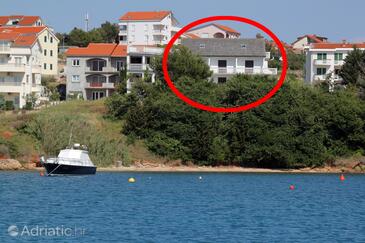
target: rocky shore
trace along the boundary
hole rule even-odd
[[[19,170],[24,168],[20,162],[16,160],[12,159],[0,159],[0,170]]]

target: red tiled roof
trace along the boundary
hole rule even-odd
[[[10,20],[15,19],[19,19],[19,21],[18,25],[21,26],[29,26],[34,24],[41,18],[38,16],[29,16],[17,15],[13,15],[11,16],[0,16],[0,25],[4,25],[8,23]]]
[[[147,12],[128,12],[121,17],[120,16],[120,20],[127,20],[125,21],[134,20],[161,20],[163,19],[170,14],[171,14],[171,11],[149,11]]]
[[[223,30],[227,32],[238,34],[239,34],[241,33],[227,26],[215,23],[212,24]]]
[[[66,55],[69,56],[101,56],[105,57],[110,56],[116,57],[117,56],[126,56],[127,54],[127,48],[125,45],[121,45],[109,43],[91,43],[86,47],[82,48],[78,47],[74,48],[70,48],[66,51]]]
[[[293,44],[294,44],[303,38],[307,38],[311,40],[315,43],[319,43],[326,42],[324,41],[328,39],[325,37],[318,36],[314,34],[309,34],[311,35],[306,35],[298,37],[297,40],[292,43]]]
[[[0,28],[0,40],[5,40],[10,41],[12,42],[12,46],[31,46],[36,42],[37,38],[37,34],[33,33],[20,33],[20,32],[4,30]]]
[[[192,39],[199,39],[201,38],[197,35],[192,33],[185,33],[184,36],[185,36]]]
[[[0,31],[3,31],[16,32],[24,34],[28,34],[32,33],[37,34],[41,32],[48,27],[44,26],[34,27],[16,26],[1,26],[0,29]]]
[[[127,56],[127,46],[125,45],[117,45],[113,52],[112,52],[111,56],[114,57],[123,57]]]
[[[314,43],[311,45],[311,49],[332,49],[347,48],[351,49],[355,47],[355,46],[358,48],[365,48],[365,43]]]

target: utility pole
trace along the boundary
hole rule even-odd
[[[85,16],[85,31],[88,32],[89,30],[89,16],[88,11]]]

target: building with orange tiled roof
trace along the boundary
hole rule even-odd
[[[41,73],[41,63],[42,49],[37,37],[37,33],[26,33],[19,31],[12,31],[8,29],[4,29],[0,28],[0,95],[4,97],[8,101],[12,102],[14,108],[23,108],[32,94],[38,99],[42,96]]]
[[[132,87],[134,78],[142,78],[147,80],[146,73],[150,78],[150,82],[154,82],[154,74],[149,66],[150,62],[152,56],[162,54],[164,48],[148,45],[128,45],[108,43],[90,43],[87,47],[81,48],[80,47],[70,48],[65,53],[67,57],[66,67],[67,93],[67,97],[74,97],[83,98],[87,100],[97,100],[111,95],[115,90],[117,84],[121,82],[120,73],[123,69],[130,77],[127,81],[127,91]]]
[[[306,34],[308,35],[301,36],[297,38],[297,40],[292,43],[292,45],[293,49],[302,51],[309,45],[315,43],[323,43],[328,42],[328,38],[326,37],[320,36],[313,34]]]
[[[355,47],[360,49],[365,50],[365,43],[349,43],[345,41],[341,43],[329,43],[323,42],[310,44],[305,50],[306,56],[306,62],[305,66],[306,70],[305,74],[305,81],[309,83],[313,83],[327,81],[331,81],[335,83],[341,83],[342,79],[339,75],[340,70],[345,61],[345,59],[349,52],[351,52]]]
[[[15,15],[12,15],[8,16],[0,16],[0,26],[27,26],[31,27],[44,26],[44,24],[40,16],[33,16]]]
[[[161,44],[159,45],[167,44],[169,41],[180,29],[178,26],[178,22],[171,11],[140,11],[138,12],[128,12],[119,18],[119,24],[120,30],[119,34],[119,38],[120,42],[124,44],[135,45],[154,45]]]
[[[223,38],[234,39],[239,38],[241,34],[236,30],[230,27],[221,24],[215,23],[211,23],[205,25],[199,26],[189,31],[188,33],[196,35],[200,37],[201,38]]]
[[[58,45],[59,41],[52,30],[46,26],[35,26],[37,27],[29,26],[1,26],[0,31],[4,32],[13,33],[19,33],[23,35],[23,36],[27,35],[29,40],[34,37],[38,40],[42,50],[43,54],[41,57],[42,66],[41,71],[42,76],[54,76],[58,75]]]

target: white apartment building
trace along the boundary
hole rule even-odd
[[[42,51],[36,35],[25,34],[2,31],[0,30],[0,95],[4,97],[8,101],[12,101],[15,108],[24,108],[28,99],[32,94],[35,97],[40,98],[42,93],[41,78],[41,57]]]
[[[305,78],[305,81],[311,84],[331,79],[336,82],[341,82],[342,80],[339,74],[341,68],[348,53],[353,50],[355,46],[360,49],[365,49],[365,44],[361,43],[357,44],[353,43],[317,43],[309,45],[306,51]]]
[[[277,74],[277,68],[268,68],[268,61],[271,55],[265,51],[265,41],[262,39],[204,39],[183,39],[181,44],[187,47],[193,52],[201,56],[209,66],[213,74],[212,78],[215,83],[225,83],[231,76],[238,74],[252,74],[275,75]]]
[[[119,39],[121,44],[136,45],[162,45],[167,44],[170,40],[180,29],[178,26],[178,22],[171,11],[152,11],[148,12],[129,12],[124,15],[120,18],[119,27],[120,25]]]
[[[18,33],[23,35],[36,36],[41,49],[42,49],[42,54],[40,59],[42,65],[41,70],[41,76],[54,76],[58,75],[58,45],[59,41],[52,30],[46,26],[33,27],[19,26],[2,26],[0,29],[1,32],[14,33],[14,34]]]
[[[230,27],[216,23],[211,23],[206,25],[205,25],[194,28],[188,32],[188,33],[196,35],[200,37],[201,38],[223,38],[234,39],[239,38],[241,34],[237,31]]]
[[[133,45],[135,46],[128,46],[127,65],[128,74],[131,78],[128,79],[127,85],[127,89],[130,90],[133,84],[133,78],[140,78],[144,79],[146,74],[150,76],[150,82],[155,83],[155,75],[149,65],[152,57],[158,55],[162,55],[164,49],[159,47],[153,46]]]

